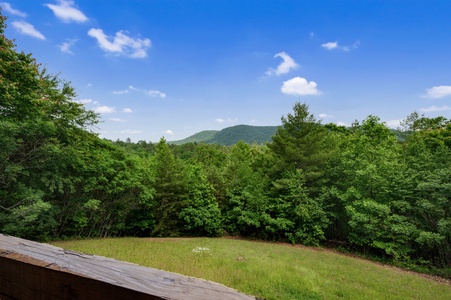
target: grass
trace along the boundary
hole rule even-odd
[[[51,244],[64,248],[86,253],[100,255],[151,267],[215,281],[249,294],[266,299],[435,299],[451,299],[451,285],[447,282],[440,282],[415,274],[361,259],[355,258],[325,250],[235,239],[212,238],[143,239],[135,238],[116,238],[55,242]]]

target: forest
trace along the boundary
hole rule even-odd
[[[217,236],[225,235],[314,246],[329,246],[386,260],[433,269],[445,276],[450,277],[451,252],[451,121],[443,117],[429,118],[414,112],[402,122],[398,135],[376,116],[370,116],[347,127],[320,123],[310,111],[308,104],[295,102],[292,111],[281,117],[281,125],[269,143],[261,145],[239,142],[230,146],[201,143],[170,145],[163,138],[157,143],[142,141],[136,143],[104,140],[93,131],[100,117],[75,101],[75,92],[71,84],[48,72],[29,54],[17,51],[15,43],[4,36],[5,18],[0,18],[0,232],[11,235],[38,241],[99,237],[134,236],[138,237]]]

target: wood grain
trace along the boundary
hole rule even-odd
[[[46,244],[38,243],[18,238],[0,234],[0,299],[134,299],[198,299],[245,300],[256,299],[220,284],[209,281],[119,261],[101,256],[89,255],[67,250]]]

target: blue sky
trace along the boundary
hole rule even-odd
[[[75,1],[63,0],[1,1],[2,13],[8,17],[6,36],[15,40],[18,50],[30,53],[51,72],[72,83],[78,94],[76,99],[101,115],[102,122],[95,130],[102,137],[114,140],[128,138],[156,142],[163,136],[168,140],[180,140],[202,130],[216,130],[240,124],[263,126],[280,124],[281,116],[291,112],[295,101],[308,103],[311,112],[324,123],[350,124],[355,120],[361,121],[369,115],[377,115],[392,128],[414,111],[430,117],[440,116],[451,117],[451,0],[341,0],[315,1],[157,0],[79,0]]]

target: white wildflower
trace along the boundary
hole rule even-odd
[[[205,247],[196,247],[191,251],[194,253],[206,253],[210,251],[210,249]]]

